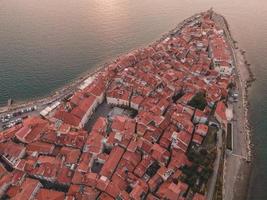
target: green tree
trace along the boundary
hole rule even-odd
[[[205,106],[206,108],[207,102],[205,96],[206,95],[202,92],[198,92],[192,99],[188,104],[189,105],[195,108],[197,108],[201,110],[204,110]]]

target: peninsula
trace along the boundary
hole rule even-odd
[[[31,199],[40,200],[52,199],[73,200],[89,199],[108,200],[135,200],[142,199],[155,200],[159,199],[182,200],[245,199],[247,182],[251,159],[249,124],[247,120],[247,89],[254,78],[246,63],[243,52],[238,49],[230,33],[228,25],[224,17],[210,10],[193,16],[183,21],[173,30],[166,34],[159,40],[142,49],[138,49],[119,57],[87,76],[81,78],[47,98],[21,104],[7,106],[0,109],[0,199],[25,200]],[[240,173],[247,176],[240,180]]]

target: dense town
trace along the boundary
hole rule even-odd
[[[113,63],[104,68],[84,82],[71,97],[51,105],[44,109],[39,116],[33,116],[25,117],[21,123],[0,132],[0,195],[1,199],[24,200],[79,200],[86,199],[113,200],[143,199],[154,200],[158,199],[179,200],[205,200],[209,180],[213,172],[213,164],[216,157],[216,133],[218,129],[226,130],[229,117],[227,103],[229,91],[234,81],[233,75],[234,65],[229,46],[224,38],[224,31],[211,19],[211,11],[206,11],[189,22],[176,33],[173,33],[143,49],[139,49],[120,57]]]

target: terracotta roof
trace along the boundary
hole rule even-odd
[[[23,155],[23,153],[26,149],[23,145],[14,143],[14,142],[9,141],[9,142],[4,143],[0,143],[0,154],[4,155],[8,158],[12,158],[10,157],[17,158],[21,158]]]
[[[124,152],[124,149],[118,146],[117,146],[113,148],[110,154],[108,159],[103,166],[100,172],[100,175],[103,176],[107,177],[111,177],[115,170]]]
[[[34,141],[35,140],[39,139],[40,136],[45,129],[46,125],[48,125],[48,122],[37,117],[30,117],[26,119],[25,119],[23,123],[23,127],[15,133],[16,137],[21,141],[25,143],[29,143]]]
[[[20,190],[13,199],[15,200],[30,199],[35,195],[34,192],[37,192],[41,185],[41,184],[38,180],[27,178],[26,178],[24,182],[22,184],[20,188]]]
[[[188,185],[184,183],[180,182],[177,184],[176,184],[172,182],[164,182],[160,187],[158,191],[157,190],[157,195],[162,199],[176,200],[183,196],[187,190],[188,189]]]
[[[58,169],[57,178],[57,182],[63,185],[69,185],[71,182],[73,175],[74,174],[72,170],[71,170],[67,167],[64,166]]]
[[[35,151],[39,153],[46,154],[51,154],[55,147],[53,144],[51,144],[43,142],[37,141],[38,142],[31,143],[27,145],[26,149],[28,153],[31,152],[35,152]]]
[[[70,147],[62,147],[59,152],[58,156],[62,157],[60,158],[64,157],[64,159],[65,163],[70,164],[75,164],[77,163],[81,153],[79,149],[75,149]]]
[[[208,132],[208,126],[204,124],[200,124],[196,125],[195,129],[195,133],[200,134],[198,135],[206,136]]]
[[[8,129],[1,132],[0,133],[0,142],[3,142],[15,136],[15,133],[23,126],[20,124],[18,125],[16,125]]]
[[[206,197],[204,195],[197,193],[196,193],[193,198],[192,200],[206,200]]]
[[[100,154],[103,148],[103,143],[102,143],[104,138],[101,134],[93,130],[89,135],[89,137],[87,139],[86,143],[85,143],[83,151],[86,152],[88,152],[94,154]]]
[[[226,108],[225,104],[221,101],[217,103],[216,107],[215,114],[217,114],[222,120],[227,121],[226,114]]]
[[[99,117],[94,124],[92,128],[92,131],[98,131],[96,132],[104,133],[106,131],[107,127],[107,119],[103,117]]]
[[[65,196],[65,193],[57,191],[45,189],[43,188],[41,189],[40,189],[35,198],[37,200],[64,200]]]
[[[192,141],[200,145],[201,145],[203,141],[203,137],[200,135],[195,133],[193,136],[193,137]]]
[[[61,120],[65,123],[78,127],[80,123],[80,119],[74,115],[70,113],[64,111],[58,110],[55,114],[55,116],[54,117]]]
[[[83,152],[81,156],[77,167],[77,170],[81,172],[87,172],[91,166],[90,165],[92,157],[92,154],[88,152]]]
[[[172,152],[171,159],[170,164],[169,162],[168,168],[177,169],[181,167],[181,166],[190,165],[191,163],[188,159],[185,153],[181,150],[173,150]]]

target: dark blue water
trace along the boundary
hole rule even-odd
[[[29,99],[42,97],[59,88],[86,72],[94,69],[107,60],[132,49],[147,45],[157,39],[165,32],[173,28],[177,23],[193,14],[213,7],[215,11],[225,15],[231,27],[232,32],[240,47],[247,50],[249,60],[253,65],[253,71],[258,79],[251,90],[250,99],[251,107],[250,112],[252,124],[254,128],[254,142],[257,155],[250,188],[251,200],[267,200],[267,133],[266,109],[267,100],[266,81],[267,69],[267,0],[246,1],[242,0],[139,0],[132,1],[128,0],[28,0],[0,0],[0,105],[6,104],[8,98],[12,98],[18,101],[24,101]]]

